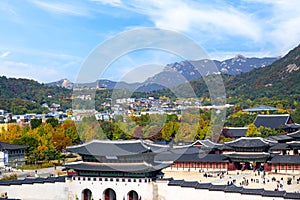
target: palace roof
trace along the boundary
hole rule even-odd
[[[288,136],[296,139],[300,139],[300,131],[298,131],[291,133],[287,134]]]
[[[254,121],[254,125],[257,127],[264,126],[264,127],[273,128],[277,129],[281,127],[279,126],[283,126],[289,123],[293,123],[289,114],[281,114],[279,115],[257,115]]]
[[[292,137],[288,135],[282,134],[280,135],[276,135],[268,137],[269,140],[272,140],[280,142],[284,142],[293,140],[293,137]],[[299,135],[300,137],[300,134]]]
[[[243,109],[243,111],[254,112],[269,111],[276,111],[279,109],[277,108],[265,105],[261,104],[263,105],[261,105],[254,107],[246,109]]]
[[[68,169],[70,169],[87,171],[91,171],[112,172],[128,172],[141,173],[157,171],[165,168],[171,165],[173,163],[169,162],[158,163],[156,162],[150,164],[145,162],[139,163],[99,163],[93,162],[95,163],[89,162],[75,162],[77,163],[73,163],[67,164],[64,166]]]
[[[285,150],[289,149],[289,145],[285,143],[278,143],[276,144],[269,149],[270,150]]]
[[[81,155],[86,155],[105,156],[122,156],[139,154],[151,151],[151,147],[146,145],[143,141],[139,140],[121,140],[114,141],[106,140],[93,140],[89,142],[81,145],[71,146],[67,147],[67,150],[73,153],[77,153]]]
[[[270,154],[268,153],[261,153],[257,152],[259,153],[237,153],[223,154],[231,160],[234,161],[254,161],[252,160],[259,161],[266,161],[270,156]]]
[[[300,156],[288,155],[277,155],[275,156],[271,159],[270,163],[275,163],[282,164],[280,163],[293,164],[300,164]]]
[[[193,162],[228,162],[225,155],[221,154],[184,154],[180,156],[176,161]]]
[[[271,142],[259,137],[242,137],[230,142],[225,142],[225,145],[234,148],[238,147],[247,148],[263,147],[267,147],[273,144]]]
[[[1,151],[6,150],[19,150],[28,148],[28,146],[21,145],[11,144],[3,142],[0,142],[0,149]]]
[[[223,128],[222,132],[224,136],[229,137],[231,137],[235,138],[244,137],[245,136],[248,129],[248,127],[226,127],[224,128]]]

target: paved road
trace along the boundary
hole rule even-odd
[[[39,169],[35,170],[18,170],[12,169],[10,172],[6,170],[6,171],[3,169],[0,170],[1,172],[1,179],[3,175],[17,174],[18,178],[19,179],[23,179],[27,177],[48,177],[55,174],[56,171],[59,171],[63,168],[59,166],[57,166],[55,170],[54,167],[48,168]]]

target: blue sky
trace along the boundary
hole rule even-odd
[[[1,25],[0,38],[0,74],[9,77],[28,78],[43,82],[50,82],[65,78],[74,81],[80,69],[81,64],[93,49],[106,40],[121,32],[141,27],[152,27],[173,30],[183,34],[192,39],[205,50],[212,59],[223,59],[232,57],[237,54],[242,54],[249,57],[282,56],[300,43],[300,0],[236,0],[231,1],[213,0],[186,1],[182,0],[88,0],[69,1],[65,0],[45,0],[41,1],[33,0],[0,0],[0,21]],[[108,78],[114,80],[120,80],[128,74],[134,74],[135,69],[145,68],[137,73],[147,70],[147,74],[156,73],[159,68],[155,67],[151,70],[151,64],[162,66],[171,62],[180,61],[179,57],[163,52],[147,50],[123,56],[108,68],[107,72],[99,78]],[[128,79],[127,81],[142,81],[146,75],[139,76],[131,75],[132,80]]]

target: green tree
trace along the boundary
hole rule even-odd
[[[31,119],[30,121],[30,125],[32,129],[34,129],[38,127],[42,124],[42,120],[40,119]]]
[[[178,131],[180,125],[179,122],[171,122],[172,121],[165,123],[165,124],[162,129],[161,131],[162,135],[162,139],[167,141],[171,139],[175,136]]]
[[[123,122],[123,116],[121,115],[117,115],[114,117],[114,121],[117,122]]]
[[[54,128],[56,128],[58,125],[58,119],[53,118],[49,118],[46,120],[46,123],[52,124],[50,125]]]
[[[31,164],[34,160],[34,156],[35,158],[34,152],[38,146],[38,141],[34,136],[30,135],[23,135],[22,137],[18,138],[13,141],[13,144],[23,145],[29,147],[25,150],[25,154],[27,159]]]

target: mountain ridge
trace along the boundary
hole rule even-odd
[[[211,72],[207,70],[206,74],[200,74],[203,70],[202,68],[196,69],[198,68],[194,66],[202,66],[207,69],[216,67],[218,71],[222,74],[226,74],[235,75],[239,74],[243,72],[247,72],[253,69],[263,67],[268,65],[272,63],[278,59],[278,57],[273,57],[255,58],[257,57],[248,58],[239,54],[232,58],[221,61],[215,60],[209,60],[205,59],[203,60],[193,61],[193,66],[190,61],[184,61],[167,64],[164,68],[162,72],[160,72],[140,83],[135,83],[117,82],[105,79],[101,79],[90,83],[80,83],[76,85],[79,87],[103,87],[109,89],[125,89],[135,91],[144,92],[148,92],[164,88],[172,88],[177,86],[188,81],[194,80],[204,75]],[[74,87],[74,83],[72,83],[66,79],[62,79],[62,80],[50,83],[46,83],[46,85],[55,86],[59,86],[64,87],[70,89]]]

